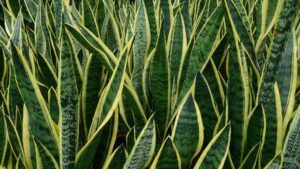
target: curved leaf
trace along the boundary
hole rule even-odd
[[[116,107],[121,95],[123,89],[124,83],[125,74],[126,74],[125,70],[128,56],[127,56],[125,52],[121,58],[120,56],[119,62],[114,70],[110,80],[107,85],[102,94],[98,103],[93,119],[89,133],[89,137],[91,137],[97,129],[100,126],[104,124],[109,119],[113,112]]]
[[[236,36],[232,37],[233,35],[229,31],[231,41],[229,52],[229,76],[227,89],[228,109],[228,115],[231,122],[233,139],[231,141],[230,151],[232,155],[232,157],[234,164],[238,165],[241,163],[244,153],[246,134],[246,123],[248,111],[249,103],[249,90],[248,71],[247,66],[245,63],[245,57],[241,47],[238,43]]]
[[[285,169],[295,169],[300,167],[300,148],[299,144],[300,136],[300,108],[298,107],[294,118],[290,126],[290,128],[287,136],[286,139],[283,151],[283,164],[282,168]]]
[[[89,139],[85,145],[79,150],[76,156],[76,165],[75,169],[86,169],[87,167],[91,166],[95,156],[96,156],[97,150],[98,147],[101,140],[101,135],[106,128],[110,129],[110,124],[116,125],[118,121],[118,113],[115,113],[111,115],[107,121],[100,126],[99,126],[95,132]],[[102,154],[105,155],[107,154]]]
[[[76,28],[72,26],[67,24],[66,27],[77,41],[84,47],[94,54],[97,59],[109,70],[112,70],[112,66],[110,65],[115,65],[115,64],[117,61],[116,57],[114,55],[106,45],[104,45],[104,43],[85,27],[81,25],[79,25],[79,29],[76,29]]]
[[[236,1],[238,4],[233,3],[232,0],[225,0],[226,7],[228,16],[230,21],[232,25],[232,27],[235,27],[237,33],[241,41],[244,45],[247,50],[255,62],[255,56],[254,41],[250,31],[249,24],[247,21],[248,20],[243,20],[242,13],[238,13],[244,10],[241,8],[243,7],[238,7],[235,5],[242,5],[240,1],[241,0],[236,0]]]
[[[122,167],[126,161],[126,155],[127,153],[124,147],[123,146],[119,146],[110,156],[107,160],[103,167],[103,169],[118,169],[122,168]]]
[[[2,158],[4,154],[5,150],[4,151],[5,145],[4,147],[6,140],[6,131],[7,131],[5,127],[5,121],[4,110],[3,106],[0,106],[0,136],[1,140],[0,141],[0,145],[3,145],[1,146],[0,147],[0,160],[1,158],[0,163],[2,160]]]
[[[282,168],[281,162],[282,160],[282,155],[280,154],[276,155],[264,168],[265,169],[278,169]],[[291,169],[293,168],[288,168]],[[298,168],[297,166],[296,168]]]
[[[171,77],[171,83],[174,83],[174,81],[177,87],[178,81],[179,72],[183,61],[184,45],[185,47],[187,42],[185,28],[183,17],[180,11],[176,14],[176,17],[174,21],[175,22],[173,28],[171,41],[170,48],[170,65],[171,73],[170,71]],[[176,86],[176,91],[178,90]]]
[[[96,20],[91,6],[89,2],[89,0],[83,0],[82,3],[82,10],[83,8],[82,13],[83,23],[86,28],[87,28],[92,32],[99,37],[98,24],[97,25]]]
[[[212,139],[214,131],[214,129],[217,123],[218,119],[218,115],[216,112],[214,105],[214,99],[211,97],[213,96],[210,87],[207,82],[206,78],[199,72],[197,75],[195,85],[195,99],[198,105],[201,112],[201,116],[203,120],[203,124],[205,129],[205,137],[204,141],[206,145],[211,139]]]
[[[99,93],[102,87],[102,80],[104,75],[102,71],[103,71],[103,67],[101,66],[101,62],[97,59],[97,55],[92,55],[87,58],[87,61],[86,66],[84,72],[84,78],[82,86],[82,100],[81,98],[82,104],[82,120],[84,127],[85,133],[87,134],[92,122],[93,116],[95,112],[100,96],[100,94]]]
[[[268,54],[265,66],[262,74],[260,88],[259,86],[258,102],[262,104],[266,110],[267,128],[266,135],[266,139],[264,147],[268,146],[267,147],[263,154],[269,158],[261,157],[267,161],[275,155],[274,151],[276,143],[276,135],[274,136],[275,131],[277,126],[272,127],[274,124],[274,120],[269,120],[270,118],[278,120],[274,114],[274,111],[268,111],[272,100],[273,86],[279,71],[279,66],[282,60],[285,48],[288,41],[288,37],[291,31],[291,28],[295,19],[298,7],[300,2],[291,0],[284,0],[282,6],[282,8],[277,21],[274,28],[276,32],[273,39],[271,44],[270,51]],[[273,141],[266,140],[268,139]]]
[[[180,169],[181,167],[181,160],[177,150],[171,138],[169,137],[167,137],[167,138],[161,146],[151,166],[151,169],[174,169],[176,168]]]
[[[48,148],[51,153],[58,160],[58,137],[53,125],[50,114],[34,76],[33,75],[25,58],[17,48],[13,44],[12,46],[13,66],[15,74],[17,81],[18,88],[21,94],[23,100],[25,104],[28,109],[29,115],[29,129],[32,135],[39,141]]]
[[[72,50],[69,39],[67,33],[63,30],[61,42],[60,65],[59,64],[58,83],[58,91],[60,107],[60,140],[60,155],[60,166],[63,168],[70,168],[70,169],[75,167],[75,161],[78,143],[77,140],[79,133],[79,114],[78,95],[77,86],[74,66],[73,68],[74,57],[71,51]]]
[[[123,167],[123,169],[129,169],[144,168],[148,166],[151,160],[154,153],[155,148],[156,140],[155,123],[152,115],[150,118],[143,129],[138,137],[136,142],[126,162]]]
[[[190,57],[188,61],[188,64],[185,76],[184,77],[183,85],[180,90],[180,94],[177,103],[180,103],[182,99],[186,94],[187,92],[191,87],[193,83],[198,71],[201,70],[201,72],[209,60],[211,54],[213,50],[217,35],[218,35],[221,24],[223,19],[224,13],[224,6],[222,2],[215,10],[203,27],[192,48]]]
[[[144,2],[142,1],[141,1],[137,14],[135,24],[135,38],[133,46],[133,84],[136,90],[140,100],[143,96],[142,79],[142,75],[144,67],[144,62],[147,56],[148,50],[150,43],[150,35],[149,24]]]
[[[150,51],[154,48],[155,48],[156,43],[157,39],[157,34],[158,30],[157,29],[157,25],[156,21],[154,5],[152,0],[144,0],[145,5],[147,13],[149,23],[150,27],[151,40],[150,42],[149,51]]]
[[[297,84],[297,64],[296,43],[296,39],[295,34],[297,34],[293,31],[290,35],[284,53],[277,77],[276,76],[276,81],[278,85],[279,91],[282,110],[282,114],[284,117],[284,127],[286,128],[288,121],[290,121],[291,115],[293,112],[293,107],[294,107]]]
[[[247,131],[247,144],[245,153],[251,150],[253,146],[255,146],[257,143],[265,141],[264,140],[265,133],[266,127],[266,121],[265,112],[262,106],[261,105],[257,105],[259,106],[256,106],[251,114],[250,114]]]
[[[204,150],[198,160],[194,168],[195,169],[200,168],[198,169],[210,168],[219,169],[223,168],[229,149],[231,134],[231,128],[229,124],[227,124],[218,134],[217,133]]]
[[[170,112],[169,107],[170,102],[169,96],[170,98],[169,66],[167,57],[165,39],[165,35],[163,30],[164,26],[162,25],[159,36],[158,41],[155,52],[151,60],[149,74],[150,90],[152,98],[150,105],[152,106],[152,110],[156,112],[155,116],[154,117],[157,122],[158,128],[158,136],[163,137],[164,134],[166,130],[166,126],[168,122]]]
[[[204,135],[203,126],[200,112],[198,106],[193,97],[189,94],[186,99],[187,100],[184,100],[181,106],[179,106],[174,126],[172,133],[172,138],[181,158],[181,168],[189,168],[192,160],[192,158],[198,154],[201,148],[203,143]]]

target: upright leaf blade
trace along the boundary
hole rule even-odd
[[[299,165],[300,163],[300,148],[299,144],[300,136],[300,108],[298,107],[294,118],[292,122],[287,136],[286,139],[283,152],[283,163],[282,168],[285,169],[295,169],[300,167]]]
[[[65,30],[63,30],[61,42],[60,65],[59,70],[58,91],[60,107],[60,141],[60,166],[66,169],[70,169],[75,167],[75,161],[78,143],[77,140],[79,133],[79,118],[78,109],[79,111],[78,102],[78,95],[77,86],[74,67],[73,66],[74,59],[73,58],[72,50],[68,36]]]
[[[82,7],[83,25],[89,29],[90,31],[94,33],[94,34],[99,36],[99,32],[97,22],[96,24],[96,20],[92,9],[91,3],[90,5],[89,0],[83,0],[82,3]]]
[[[282,6],[282,8],[274,28],[276,32],[272,40],[270,50],[268,54],[265,66],[262,74],[258,97],[258,102],[262,104],[266,111],[267,126],[265,147],[270,147],[266,149],[264,154],[263,159],[267,161],[275,155],[274,151],[270,152],[270,150],[275,149],[276,135],[275,137],[273,133],[277,131],[274,131],[278,126],[271,127],[275,124],[271,123],[273,119],[277,119],[274,111],[268,111],[268,108],[272,100],[272,91],[274,83],[278,74],[280,64],[288,41],[288,37],[291,31],[291,28],[295,20],[297,11],[299,7],[299,2],[291,0],[284,0]],[[269,158],[264,158],[265,155]],[[268,139],[272,140],[274,141],[268,141]]]
[[[155,123],[152,115],[141,132],[126,162],[123,167],[123,169],[127,169],[144,168],[148,166],[152,157],[154,153],[155,148],[156,140]]]
[[[242,13],[239,13],[239,8],[241,12],[242,11],[243,11],[240,0],[234,0],[238,3],[236,4],[231,1],[233,0],[226,0],[225,5],[226,3],[227,14],[228,12],[229,21],[232,22],[233,25],[231,26],[235,27],[236,31],[237,35],[238,33],[239,38],[244,45],[247,50],[255,62],[255,56],[254,41],[250,30],[248,20],[243,20],[242,16]],[[240,5],[241,6],[236,6],[236,5]],[[246,17],[247,19],[247,16],[243,17],[245,18]]]
[[[214,129],[217,123],[218,119],[218,115],[214,107],[214,99],[212,98],[210,86],[208,85],[207,81],[203,75],[199,72],[197,75],[195,85],[195,99],[198,105],[201,112],[201,116],[203,120],[203,124],[205,129],[205,137],[204,141],[206,145],[211,139],[212,139],[214,131]]]
[[[166,130],[166,126],[168,122],[170,110],[169,112],[169,98],[170,94],[169,83],[169,67],[167,58],[165,36],[163,29],[164,26],[162,25],[159,36],[155,52],[151,60],[150,67],[149,77],[150,85],[150,90],[152,98],[152,102],[151,104],[152,108],[156,113],[154,117],[157,122],[158,128],[159,129],[158,133],[160,137],[164,137],[163,136]]]
[[[102,85],[101,86],[102,82],[101,81],[104,75],[103,74],[103,68],[101,64],[97,58],[99,56],[95,55],[92,55],[87,58],[87,62],[84,73],[84,78],[82,88],[82,113],[83,115],[82,120],[86,134],[87,134],[92,122],[93,116],[95,112],[100,96],[99,93],[101,89]]]
[[[122,90],[123,90],[125,74],[126,74],[125,70],[127,62],[127,57],[126,52],[122,52],[122,58],[121,56],[119,62],[114,70],[114,71],[109,82],[103,92],[98,103],[93,119],[89,133],[89,137],[91,137],[97,129],[101,125],[105,124],[112,114],[114,110],[117,106],[117,104],[120,98]]]
[[[184,51],[184,46],[186,46],[187,40],[186,35],[184,22],[183,17],[180,11],[176,14],[176,17],[174,21],[175,22],[174,25],[172,35],[171,43],[170,48],[170,65],[171,73],[170,71],[171,77],[171,83],[174,83],[174,81],[176,85],[177,86],[178,81],[179,72],[181,68],[181,65],[183,61]],[[176,91],[177,89],[177,87],[176,87]]]
[[[157,31],[156,15],[153,2],[152,0],[144,0],[145,6],[147,13],[149,23],[150,27],[151,40],[150,42],[149,51],[150,51],[154,48],[155,48],[156,43],[157,39],[157,35],[158,29]]]
[[[18,88],[21,94],[23,100],[25,104],[28,109],[29,115],[29,129],[32,135],[39,141],[46,146],[56,159],[58,159],[58,137],[51,120],[51,116],[46,105],[36,81],[31,71],[25,58],[17,48],[13,44],[12,46],[13,66],[15,74],[17,81]]]
[[[186,95],[189,97],[183,101],[183,105],[179,107],[174,127],[172,133],[172,138],[181,158],[181,168],[189,168],[191,164],[191,162],[194,156],[198,154],[202,146],[204,137],[203,126],[200,112],[197,104],[194,99],[191,95]]]
[[[229,38],[231,40],[230,44],[229,55],[229,75],[227,91],[228,107],[228,117],[231,122],[233,139],[231,141],[230,150],[232,155],[232,159],[235,165],[239,165],[241,164],[244,153],[246,134],[246,125],[248,112],[249,102],[249,91],[248,70],[243,51],[243,49],[239,43],[237,36],[234,34],[235,28],[231,25],[232,30],[228,30]]]
[[[223,19],[224,11],[224,6],[222,2],[215,10],[212,15],[208,20],[203,27],[196,40],[195,43],[192,48],[190,57],[188,61],[188,65],[184,79],[183,84],[181,88],[179,98],[177,102],[177,103],[182,101],[181,100],[186,94],[188,90],[189,90],[193,83],[198,71],[203,69],[207,63],[209,59],[210,54],[213,49],[215,42],[215,40],[217,36]]]
[[[169,136],[162,145],[157,154],[151,166],[151,169],[156,169],[154,168],[161,169],[168,169],[181,168],[181,160],[177,150],[171,138]]]
[[[122,168],[123,165],[126,161],[126,153],[127,153],[124,147],[123,146],[119,146],[110,156],[106,161],[103,167],[103,169],[118,169]]]
[[[5,150],[4,151],[5,145],[4,147],[6,140],[6,130],[5,125],[4,121],[5,123],[4,111],[2,106],[0,106],[0,138],[3,138],[0,140],[0,144],[4,146],[0,146],[0,158],[1,160],[4,154]]]
[[[218,134],[214,136],[214,137],[204,150],[198,160],[194,168],[194,169],[215,168],[223,168],[224,163],[226,158],[229,151],[229,146],[231,135],[231,128],[229,124],[227,124]]]
[[[142,1],[141,1],[137,14],[135,24],[135,38],[133,46],[133,84],[136,90],[140,100],[143,96],[142,79],[142,75],[144,67],[144,63],[148,52],[148,50],[150,43],[150,35],[149,24],[144,2]]]

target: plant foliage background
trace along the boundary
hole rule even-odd
[[[173,168],[249,169],[253,168],[288,169],[300,169],[300,83],[298,74],[300,51],[300,0],[137,0],[133,2],[126,0],[0,0],[0,168],[37,169],[78,169],[93,168],[128,169],[155,168],[162,169]]]

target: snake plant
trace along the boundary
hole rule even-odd
[[[300,1],[292,0],[98,0],[0,0],[0,169],[89,169],[93,168],[114,169],[190,169],[300,169],[300,77],[298,73],[300,66]]]

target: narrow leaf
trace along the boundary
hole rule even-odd
[[[283,164],[282,168],[285,169],[295,169],[300,167],[300,148],[299,144],[300,136],[300,109],[298,106],[298,108],[295,115],[293,120],[290,126],[290,128],[287,136],[286,139],[283,151]]]
[[[201,70],[201,72],[209,60],[210,54],[213,49],[215,42],[215,40],[217,36],[223,19],[224,11],[224,6],[222,2],[215,10],[212,15],[208,20],[203,27],[203,28],[199,34],[191,50],[191,54],[189,59],[188,61],[188,65],[183,83],[183,85],[180,92],[179,98],[177,102],[181,102],[181,99],[185,96],[187,92],[191,87],[193,83],[198,71]]]
[[[167,137],[167,138],[161,146],[151,166],[151,169],[173,169],[177,168],[180,169],[181,167],[181,160],[178,152],[171,138],[169,137]]]
[[[181,168],[189,168],[193,157],[198,154],[202,146],[204,137],[203,126],[201,117],[199,109],[197,104],[194,99],[191,95],[187,95],[188,97],[183,102],[182,106],[179,106],[179,107],[174,127],[172,133],[172,138],[181,158]]]
[[[194,168],[194,169],[217,168],[223,168],[227,155],[229,151],[229,146],[231,134],[231,129],[230,125],[226,125],[218,134],[214,136],[214,137],[204,150],[198,160]]]
[[[144,168],[148,166],[151,160],[154,153],[155,148],[156,140],[155,123],[152,116],[148,121],[138,137],[136,142],[126,162],[123,167],[123,169],[129,169]]]
[[[77,149],[77,144],[78,146],[77,140],[79,133],[79,118],[78,109],[79,111],[78,104],[78,94],[76,82],[75,71],[73,65],[74,60],[73,55],[71,51],[72,49],[68,37],[67,33],[63,30],[61,42],[61,47],[58,84],[58,91],[60,107],[60,152],[60,166],[66,169],[70,168],[70,169],[75,167],[75,160]]]

